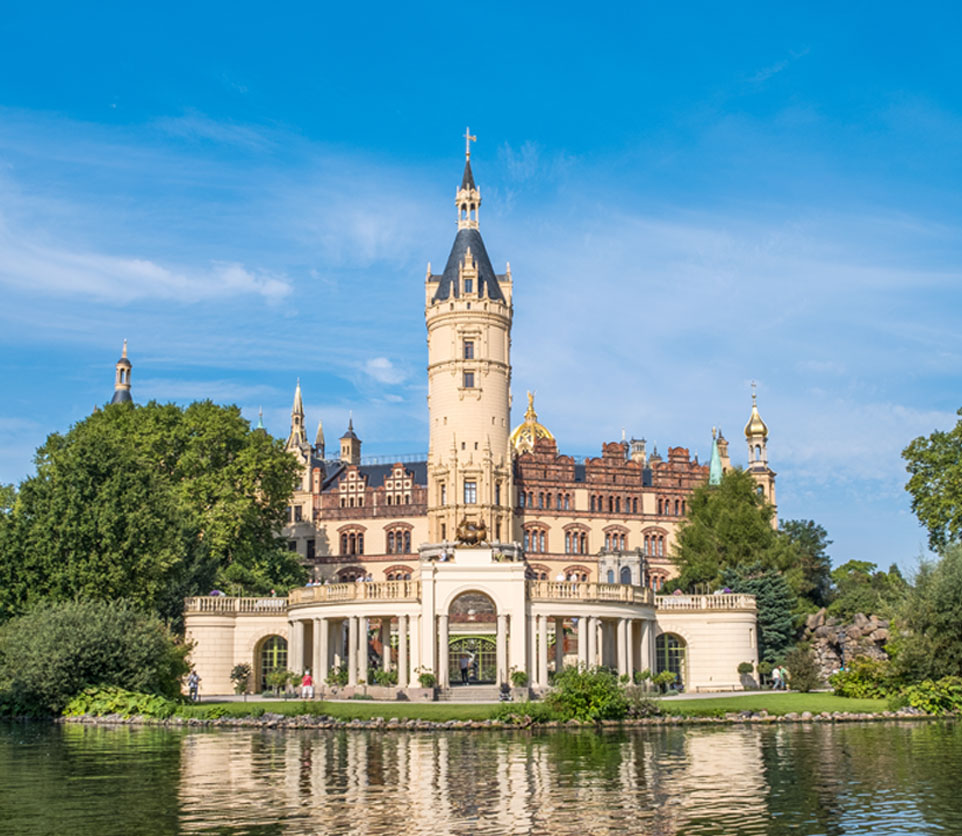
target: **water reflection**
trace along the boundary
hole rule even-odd
[[[0,726],[0,833],[142,834],[187,833],[250,834],[573,834],[851,834],[962,833],[962,805],[958,804],[957,775],[962,763],[962,731],[957,724],[893,724],[653,729],[619,733],[452,733],[434,734],[248,730],[166,731],[158,729],[25,726]]]

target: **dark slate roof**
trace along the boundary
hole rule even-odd
[[[116,364],[118,366],[124,366],[130,368],[132,364],[129,359],[125,357],[121,357]]]
[[[472,190],[476,189],[473,173],[470,165],[470,161],[466,159],[466,161],[460,189]]]
[[[111,404],[124,403],[129,403],[133,401],[129,390],[123,389],[116,389],[110,402]]]
[[[359,473],[367,478],[367,487],[376,488],[382,486],[385,480],[393,473],[394,463],[390,464],[368,465],[358,466]],[[413,474],[413,481],[415,485],[423,487],[427,485],[427,461],[402,463],[404,470]],[[329,461],[324,463],[328,468],[326,475],[324,490],[332,489],[339,476],[345,468],[344,463],[337,461]]]
[[[459,274],[459,265],[463,262],[466,251],[470,248],[472,255],[478,267],[478,296],[495,300],[504,301],[504,297],[485,247],[479,230],[472,228],[465,228],[458,231],[442,275],[433,275],[431,279],[439,282],[437,290],[433,298],[434,301],[461,296],[458,278]]]

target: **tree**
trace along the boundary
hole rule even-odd
[[[923,526],[927,528],[930,547],[935,551],[942,551],[948,544],[962,540],[962,419],[949,431],[934,431],[931,435],[914,439],[902,452],[910,478],[905,488],[912,496],[911,507]],[[957,413],[962,416],[962,408]]]
[[[786,651],[793,643],[796,631],[794,612],[797,600],[782,573],[778,569],[764,568],[760,563],[753,566],[727,569],[722,576],[722,583],[736,592],[752,595],[756,597],[759,659],[773,663],[781,662]]]
[[[936,679],[946,676],[962,676],[962,546],[952,546],[935,562],[922,562],[914,578],[914,584],[908,588],[897,610],[896,623],[901,629],[891,645],[897,670],[911,680]]]
[[[826,550],[832,542],[823,527],[810,520],[788,520],[781,522],[781,531],[794,550],[793,566],[788,570],[788,581],[798,596],[817,608],[824,607],[830,603],[832,589],[831,568],[831,560]]]
[[[879,571],[876,564],[866,561],[851,560],[832,571],[831,576],[836,589],[834,599],[828,608],[828,614],[844,619],[851,619],[856,613],[869,614],[887,613],[905,590],[906,584],[897,566],[893,564],[887,573]]]
[[[275,535],[286,519],[286,508],[295,483],[297,463],[280,444],[261,431],[252,431],[235,406],[224,407],[205,401],[182,408],[172,404],[110,405],[73,426],[65,435],[52,434],[36,454],[37,473],[23,482],[0,541],[0,615],[17,614],[38,600],[105,599],[122,598],[176,620],[185,596],[207,593],[215,585],[236,593],[261,593],[302,582],[304,575],[294,555],[281,548]]]
[[[177,644],[157,617],[144,612],[125,601],[75,601],[40,606],[0,627],[0,702],[17,713],[58,713],[74,695],[89,686],[111,686],[173,698],[180,693],[180,678],[188,672],[185,658],[188,648]]]
[[[756,492],[756,484],[748,472],[736,468],[724,474],[719,485],[701,485],[694,490],[688,504],[688,514],[679,531],[672,557],[680,572],[674,583],[675,588],[692,590],[698,585],[718,585],[724,570],[759,565],[765,568],[784,568],[790,561],[792,552],[787,540],[780,538],[771,525],[774,509]]]

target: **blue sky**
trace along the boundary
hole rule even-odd
[[[900,451],[914,436],[954,425],[961,392],[962,91],[955,4],[784,4],[624,4],[589,10],[582,4],[368,5],[356,11],[313,4],[272,11],[260,4],[174,5],[12,3],[0,19],[0,344],[4,353],[0,407],[0,482],[18,481],[31,471],[32,452],[51,431],[64,429],[110,397],[121,340],[130,339],[135,399],[236,401],[253,420],[262,404],[269,430],[285,435],[295,379],[301,377],[310,424],[322,418],[330,440],[341,434],[350,411],[369,455],[422,452],[427,447],[423,282],[426,263],[443,264],[455,232],[453,198],[461,168],[465,125],[478,135],[472,162],[483,196],[481,228],[496,268],[510,261],[515,280],[514,395],[536,389],[538,413],[567,453],[590,454],[623,432],[708,456],[712,425],[722,426],[738,462],[755,378],[784,518],[813,518],[829,529],[835,563],[854,558],[912,566],[925,539],[909,508]]]

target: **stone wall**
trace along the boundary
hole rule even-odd
[[[821,675],[825,679],[858,656],[881,660],[889,658],[883,648],[890,638],[889,622],[874,615],[867,616],[858,612],[850,624],[840,619],[827,616],[825,608],[807,617],[803,638],[811,643]]]

